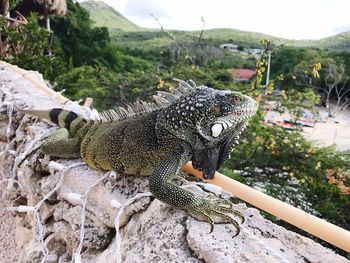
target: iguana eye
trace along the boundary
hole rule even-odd
[[[241,97],[236,95],[237,96],[233,96],[231,99],[231,102],[236,104],[240,102],[241,101]]]

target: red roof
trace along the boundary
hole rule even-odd
[[[235,80],[248,80],[252,78],[255,74],[255,70],[247,69],[229,69],[229,71],[233,76]]]

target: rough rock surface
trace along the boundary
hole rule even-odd
[[[12,239],[16,239],[18,250],[2,252],[7,246],[6,239],[0,239],[0,254],[1,262],[16,262],[18,257],[20,262],[40,262],[42,257],[38,224],[38,215],[44,231],[43,241],[49,252],[48,262],[70,262],[74,253],[79,246],[82,222],[84,217],[84,237],[81,247],[82,262],[94,262],[101,263],[116,262],[116,243],[114,221],[119,210],[111,206],[111,200],[117,200],[122,204],[139,192],[148,192],[147,178],[131,176],[109,176],[92,188],[83,209],[83,199],[72,198],[72,193],[82,194],[100,178],[105,174],[103,172],[95,171],[85,166],[79,166],[64,172],[49,167],[48,163],[51,159],[37,151],[31,151],[40,145],[40,140],[52,126],[46,122],[11,111],[12,96],[4,93],[5,89],[14,95],[18,103],[24,103],[29,107],[44,109],[60,105],[54,98],[50,98],[43,92],[36,89],[30,81],[21,74],[5,66],[0,66],[0,152],[0,161],[1,189],[5,192],[4,196],[7,200],[6,206],[35,206],[47,195],[37,212],[27,212],[23,213],[2,211],[0,215],[0,229],[7,225],[6,231],[10,231]],[[135,201],[125,209],[120,220],[121,248],[122,262],[277,262],[349,262],[349,261],[309,239],[280,227],[261,217],[256,209],[248,208],[244,205],[237,205],[237,209],[245,215],[246,220],[239,235],[235,237],[235,229],[229,225],[216,225],[213,232],[209,234],[208,224],[192,217],[183,211],[169,206],[149,197],[144,197]],[[81,160],[55,160],[65,166],[77,164]],[[31,77],[43,81],[39,74],[34,72],[26,72]],[[54,192],[56,185],[61,182],[60,187]],[[12,253],[18,256],[7,257]]]

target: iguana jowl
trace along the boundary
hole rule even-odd
[[[217,90],[204,86],[192,86],[186,82],[180,81],[180,87],[176,90],[177,94],[161,92],[155,97],[158,104],[137,103],[126,109],[118,109],[102,113],[103,120],[93,121],[82,117],[73,112],[57,108],[48,111],[28,110],[21,110],[25,113],[48,119],[61,127],[46,139],[42,145],[42,151],[49,155],[62,158],[82,158],[90,167],[101,170],[114,170],[130,174],[136,174],[149,176],[149,188],[155,197],[169,204],[202,215],[213,227],[214,217],[219,217],[222,221],[234,224],[239,230],[238,223],[229,216],[230,212],[243,218],[239,212],[232,209],[230,203],[226,200],[210,197],[201,197],[174,184],[173,180],[178,174],[180,169],[187,161],[192,160],[193,166],[203,172],[205,178],[213,178],[214,174],[229,156],[233,146],[237,141],[239,135],[246,126],[249,118],[255,114],[258,105],[253,99],[238,92]]]

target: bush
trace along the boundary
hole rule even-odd
[[[107,105],[112,105],[116,98],[115,89],[114,90],[115,79],[112,73],[103,66],[96,67],[88,66],[81,66],[72,69],[66,73],[59,76],[56,78],[57,83],[56,90],[65,90],[65,95],[71,99],[75,100],[84,99],[90,97],[94,99],[94,107],[103,108]]]
[[[49,56],[48,52],[50,47],[48,41],[49,35],[50,33],[39,25],[37,14],[31,14],[28,18],[28,23],[24,24],[19,24],[15,26],[8,27],[4,18],[0,17],[0,27],[2,42],[8,47],[4,52],[0,53],[0,60],[4,60],[10,63],[15,64],[22,68],[30,70],[36,70],[43,74],[45,79],[53,80],[58,75],[65,70],[65,66],[61,58],[57,56]]]

